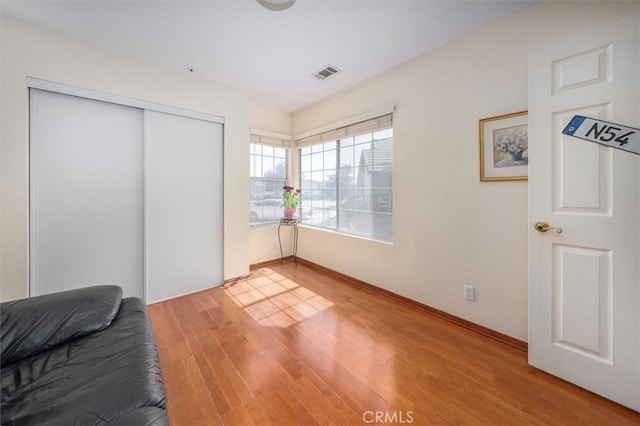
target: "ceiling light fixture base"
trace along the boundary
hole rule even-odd
[[[281,11],[290,8],[294,4],[296,0],[256,0],[258,3],[267,9],[274,11]]]

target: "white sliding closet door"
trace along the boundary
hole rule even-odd
[[[35,89],[31,89],[30,204],[30,283],[32,296],[96,284],[116,284],[121,286],[127,296],[143,297],[144,286],[143,133],[143,113],[141,109]]]
[[[146,207],[146,271],[148,303],[223,284],[223,256],[222,155],[223,125],[218,123],[153,111],[145,111],[145,146],[146,166],[145,185]]]

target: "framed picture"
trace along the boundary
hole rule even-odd
[[[528,180],[528,111],[522,111],[514,113],[481,119],[479,123],[480,153],[480,181]]]

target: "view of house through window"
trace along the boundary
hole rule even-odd
[[[392,240],[392,206],[393,128],[387,128],[301,147],[299,151],[300,157],[301,214],[302,223],[388,241]]]
[[[251,143],[250,148],[250,221],[251,225],[278,223],[284,212],[282,189],[287,182],[287,148]]]

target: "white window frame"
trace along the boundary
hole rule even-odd
[[[341,183],[340,172],[345,170],[340,159],[341,148],[350,140],[352,144],[362,135],[371,134],[371,143],[380,141],[379,146],[385,143],[388,153],[388,145],[393,143],[393,117],[391,112],[383,115],[363,118],[359,121],[352,121],[340,127],[327,128],[317,133],[309,133],[296,138],[299,181],[302,189],[301,200],[302,211],[308,213],[301,216],[302,224],[331,230],[341,233],[369,238],[386,242],[392,242],[393,200],[393,187],[391,175],[388,176],[389,184],[385,187],[372,181],[369,186],[365,186],[361,189],[344,187]],[[331,165],[320,170],[305,169],[303,163],[310,162],[314,154],[323,156],[335,154],[335,163],[331,159]],[[322,181],[322,189],[318,185],[320,174],[335,173],[335,188],[326,187],[326,175]],[[356,215],[363,217],[370,215],[370,228],[346,226],[345,224],[357,223]],[[365,195],[369,193],[369,208],[357,206],[355,200],[359,192]],[[373,205],[373,198],[381,191],[386,191],[385,198],[387,204]],[[387,222],[383,227],[384,231],[376,233],[376,228],[381,224],[374,219],[388,216],[388,222],[385,218],[382,223]],[[376,133],[380,134],[390,129],[391,137],[376,139]],[[355,173],[359,167],[358,159],[353,158],[351,167]],[[342,206],[349,199],[347,192],[352,196],[352,207]],[[326,200],[335,199],[333,208],[325,206]],[[391,151],[391,168],[390,175],[393,168],[393,156]],[[317,223],[321,219],[325,221],[324,225]],[[347,219],[350,213],[351,221]],[[383,205],[385,210],[380,210]]]
[[[285,177],[274,177],[254,176],[254,171],[252,169],[251,157],[255,155],[250,147],[250,181],[252,186],[256,182],[271,183],[275,184],[273,198],[256,200],[252,199],[253,191],[250,190],[250,198],[249,202],[250,216],[250,226],[252,227],[277,224],[282,216],[283,204],[282,192],[281,187],[288,184],[289,180],[291,165],[291,152],[292,138],[291,136],[251,129],[250,138],[250,146],[258,145],[256,146],[277,148],[285,150]],[[260,156],[262,159],[263,155],[261,152]]]

